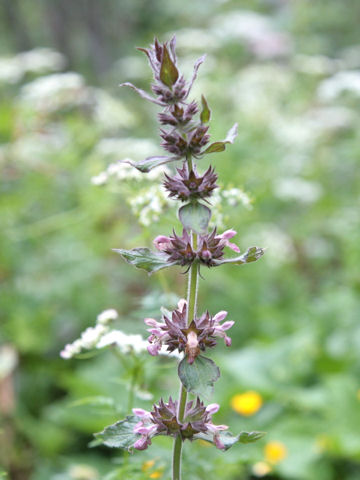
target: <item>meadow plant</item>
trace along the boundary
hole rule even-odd
[[[212,165],[201,173],[201,159],[207,155],[222,152],[233,142],[237,135],[237,124],[232,127],[223,141],[210,142],[209,125],[211,114],[207,101],[203,95],[200,104],[188,99],[199,68],[205,57],[199,58],[196,62],[191,80],[187,82],[178,68],[174,37],[170,42],[161,44],[156,39],[149,49],[139,48],[146,54],[154,76],[151,95],[129,83],[122,84],[132,88],[142,97],[160,106],[162,110],[159,114],[161,144],[167,155],[151,157],[137,163],[130,160],[126,161],[144,174],[161,165],[177,163],[176,172],[164,174],[163,185],[170,198],[181,203],[178,213],[181,227],[155,238],[153,250],[143,247],[130,250],[115,249],[127,262],[151,274],[159,270],[177,265],[188,275],[188,282],[186,299],[180,299],[176,308],[171,312],[162,309],[162,319],[146,318],[145,323],[148,328],[147,352],[154,357],[165,350],[180,355],[178,374],[180,381],[180,391],[178,399],[162,398],[148,411],[141,408],[132,408],[132,414],[95,435],[98,443],[130,451],[147,449],[155,436],[163,435],[173,437],[172,479],[177,480],[181,479],[181,461],[183,441],[205,440],[221,450],[226,450],[237,443],[250,443],[264,436],[262,432],[242,432],[235,435],[229,432],[227,425],[217,425],[212,418],[220,408],[216,403],[205,404],[220,373],[218,366],[203,353],[215,347],[220,336],[229,348],[232,341],[227,331],[234,325],[234,321],[226,320],[227,312],[222,310],[213,315],[207,310],[199,314],[197,306],[198,281],[203,267],[212,268],[227,264],[242,265],[258,260],[265,251],[258,247],[251,247],[242,255],[238,246],[230,241],[237,234],[232,228],[219,233],[216,228],[208,229],[211,216],[211,197],[218,187],[216,170]],[[226,249],[236,252],[238,256],[226,257]]]

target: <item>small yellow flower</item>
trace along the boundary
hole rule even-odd
[[[231,399],[231,407],[238,413],[245,416],[250,416],[255,414],[261,407],[263,403],[263,399],[261,395],[254,391],[248,391],[242,394],[238,394],[234,395]]]
[[[155,471],[148,477],[151,479],[160,479],[163,475],[164,474],[160,471]]]
[[[283,460],[287,457],[287,450],[284,444],[280,442],[276,441],[272,441],[274,442],[270,442],[265,445],[265,458],[267,462],[274,465],[281,462]]]
[[[149,461],[145,461],[142,465],[142,471],[145,472],[152,468],[154,466],[155,462],[155,460],[147,460]]]
[[[267,463],[263,461],[258,461],[260,462],[255,463],[252,468],[253,474],[258,477],[262,477],[267,475],[267,474],[271,472],[272,469],[270,465]]]
[[[360,400],[360,389],[357,390],[357,395],[356,395],[358,400]]]

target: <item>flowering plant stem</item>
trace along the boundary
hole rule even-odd
[[[188,274],[188,287],[187,291],[188,313],[187,323],[188,325],[190,320],[196,316],[197,295],[198,287],[198,264],[193,263]],[[182,443],[182,437],[178,434],[174,439],[172,468],[173,472],[173,480],[181,480],[181,465]],[[185,388],[180,381],[180,388],[178,412],[178,419],[181,423],[183,421],[187,397],[187,393]],[[195,249],[197,246],[197,236],[192,232],[192,244]]]
[[[228,313],[224,309],[212,316],[208,310],[201,315],[197,315],[197,292],[201,266],[211,268],[227,263],[240,265],[256,261],[265,251],[259,247],[251,247],[243,254],[236,257],[224,258],[225,247],[240,254],[240,248],[229,240],[237,233],[231,229],[219,234],[215,228],[209,233],[209,224],[211,216],[211,204],[208,200],[218,186],[216,170],[211,166],[204,173],[198,172],[197,163],[205,155],[224,151],[227,145],[233,143],[237,133],[237,123],[230,129],[225,139],[207,145],[211,138],[208,132],[211,113],[205,97],[201,97],[201,111],[196,101],[186,101],[204,57],[199,58],[195,64],[192,79],[187,83],[183,75],[178,71],[174,36],[169,43],[160,44],[156,38],[149,49],[140,48],[147,56],[154,75],[154,82],[151,87],[155,97],[129,83],[123,84],[132,88],[144,98],[164,107],[158,118],[161,124],[160,135],[163,141],[160,145],[172,156],[154,156],[136,163],[128,162],[140,171],[146,173],[156,167],[177,161],[183,163],[174,176],[165,172],[163,185],[170,197],[184,203],[178,210],[178,217],[183,227],[181,236],[174,229],[172,236],[158,235],[154,240],[155,252],[146,247],[135,248],[131,250],[115,249],[129,263],[146,271],[150,274],[175,265],[185,267],[188,275],[187,299],[181,299],[174,310],[162,309],[163,315],[161,321],[149,317],[144,320],[149,332],[147,350],[152,357],[165,352],[177,352],[181,357],[177,371],[181,382],[178,400],[160,398],[151,411],[132,407],[133,414],[107,427],[96,435],[96,439],[107,446],[126,449],[146,450],[152,443],[152,438],[161,435],[173,437],[172,480],[181,480],[182,443],[186,440],[204,440],[213,444],[219,449],[225,451],[237,443],[250,443],[264,436],[262,432],[241,432],[235,435],[228,431],[228,425],[215,425],[211,417],[221,408],[217,403],[205,404],[202,399],[208,399],[221,372],[214,361],[201,354],[208,349],[216,346],[218,337],[222,338],[227,347],[231,347],[231,339],[226,333],[234,324],[233,320],[224,321]],[[136,373],[134,369],[129,401],[132,405]],[[191,393],[195,398],[187,402],[187,393]],[[200,112],[199,118],[194,117]]]

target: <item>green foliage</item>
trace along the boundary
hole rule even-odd
[[[105,445],[109,447],[130,450],[133,446],[135,442],[141,435],[133,433],[133,429],[139,420],[137,417],[132,415],[133,416],[127,416],[126,419],[119,421],[114,424],[107,427],[101,432],[95,434],[96,440]]]
[[[147,248],[135,248],[129,251],[121,249],[113,249],[118,253],[129,263],[137,267],[146,271],[150,274],[172,265],[175,263],[168,263],[166,255],[158,252],[153,252]]]
[[[206,233],[208,229],[208,225],[211,217],[211,210],[206,206],[198,202],[192,202],[185,205],[180,208],[178,214],[180,220],[184,228],[188,230],[192,230],[199,234]]]
[[[210,398],[213,391],[213,386],[220,376],[220,371],[217,365],[210,359],[201,355],[197,356],[192,364],[188,363],[186,356],[179,362],[178,373],[180,380],[188,392],[208,400]]]

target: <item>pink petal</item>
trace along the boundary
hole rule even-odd
[[[151,344],[147,346],[147,350],[149,354],[153,356],[157,356],[161,347],[159,344]]]
[[[235,322],[233,321],[228,321],[224,322],[221,326],[221,328],[224,332],[225,331],[229,329],[233,326]]]
[[[165,249],[166,249],[170,242],[170,238],[162,235],[160,235],[155,238],[153,242],[155,247],[156,248],[161,251]]]
[[[236,244],[228,242],[226,242],[226,245],[234,251],[238,253],[240,253],[240,249]]]
[[[134,448],[138,450],[145,450],[151,443],[150,439],[147,438],[149,437],[143,436],[141,438],[137,440],[134,444]]]
[[[206,408],[206,412],[210,413],[212,415],[216,413],[219,410],[220,406],[219,404],[215,403],[211,404],[209,404]]]
[[[228,230],[224,232],[219,236],[223,239],[227,240],[235,236],[238,233],[234,230]]]
[[[133,408],[132,411],[134,414],[135,415],[141,418],[144,417],[148,417],[150,414],[151,413],[143,409],[139,408]]]
[[[151,318],[145,318],[144,321],[145,324],[152,327],[156,327],[158,324],[158,323],[155,319]]]
[[[225,319],[228,314],[228,312],[226,311],[221,311],[217,313],[213,318],[216,322],[219,322]]]

